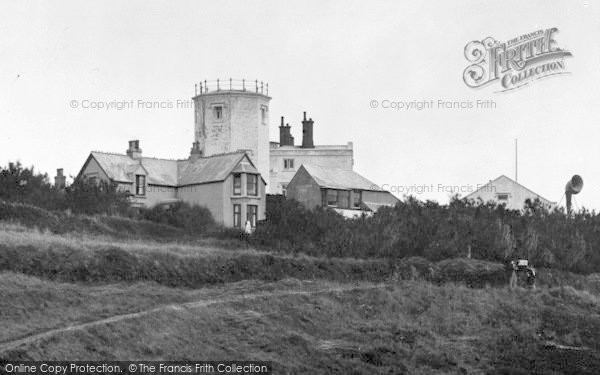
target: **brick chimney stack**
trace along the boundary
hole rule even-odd
[[[303,114],[303,119],[302,123],[303,127],[303,133],[302,148],[314,148],[313,135],[313,125],[314,121],[310,117],[307,121],[306,115],[306,111]]]
[[[280,137],[279,141],[280,145],[281,146],[287,145],[286,144],[287,140],[286,133],[286,128],[284,125],[284,116],[281,116],[281,122],[279,127]]]
[[[65,188],[66,186],[66,178],[63,173],[63,169],[59,168],[58,170],[57,168],[57,174],[54,179],[54,187],[57,189],[61,190]]]
[[[139,140],[133,140],[129,141],[129,147],[127,151],[127,155],[133,159],[137,159],[141,158],[142,154],[142,150],[139,147]]]
[[[195,141],[194,143],[193,141],[193,147],[191,148],[190,155],[189,159],[192,161],[196,161],[197,160],[203,156],[203,152],[200,148],[200,143],[199,141]]]
[[[281,119],[281,123],[279,128],[280,130],[280,146],[293,146],[294,144],[294,138],[291,134],[291,128],[289,124],[284,124],[284,118],[282,115]]]
[[[289,146],[294,146],[294,138],[291,134],[291,127],[288,122],[288,124],[286,124],[286,128],[287,144]]]

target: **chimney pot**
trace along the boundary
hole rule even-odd
[[[142,150],[139,147],[139,140],[133,140],[129,141],[129,147],[127,151],[127,155],[132,158],[135,159],[141,158],[142,154]]]
[[[57,168],[57,174],[54,179],[55,184],[55,188],[61,190],[65,188],[66,184],[66,178],[63,174],[63,168],[59,168],[58,170]]]
[[[200,147],[200,143],[199,141],[195,141],[194,143],[193,141],[193,145],[190,152],[190,156],[189,159],[193,161],[195,161],[202,157],[203,156],[203,152]]]
[[[313,135],[313,121],[311,117],[309,120],[306,120],[306,112],[304,112],[304,118],[302,122],[303,127],[303,131],[302,148],[314,148]]]

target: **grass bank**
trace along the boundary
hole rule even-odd
[[[3,303],[14,304],[28,299],[30,313],[13,317],[24,326],[40,325],[37,313],[56,317],[55,322],[32,330],[66,325],[74,315],[85,321],[133,308],[134,312],[144,307],[117,307],[129,297],[144,302],[144,295],[154,293],[159,303],[220,300],[215,303],[186,304],[138,317],[66,331],[0,353],[0,359],[22,360],[49,359],[178,359],[182,360],[215,359],[245,359],[273,361],[277,373],[352,374],[394,373],[421,374],[461,374],[470,373],[511,374],[545,373],[595,374],[600,365],[600,301],[598,296],[566,287],[530,291],[526,290],[510,291],[505,288],[472,289],[453,284],[438,286],[425,282],[401,281],[377,288],[298,294],[293,292],[335,289],[343,284],[322,281],[308,282],[289,279],[273,283],[246,281],[192,291],[171,289],[172,297],[154,284],[138,284],[133,288],[123,285],[92,287],[42,282],[33,278],[6,273],[0,277],[0,286],[11,293]],[[45,307],[36,305],[37,293],[49,293],[43,301],[57,301]],[[248,296],[257,291],[265,293],[253,298],[228,299],[227,297]],[[100,311],[100,302],[112,298],[116,301]],[[359,282],[356,287],[371,287]]]
[[[103,283],[148,281],[171,287],[199,288],[203,286],[252,279],[272,281],[292,277],[302,279],[320,279],[340,281],[360,280],[379,281],[389,278],[394,272],[394,266],[385,260],[367,260],[324,258],[284,255],[245,249],[230,250],[203,244],[168,243],[148,241],[122,241],[84,236],[58,235],[52,233],[29,230],[15,225],[0,229],[0,270],[15,272],[63,282]]]

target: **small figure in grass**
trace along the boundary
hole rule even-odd
[[[250,221],[248,219],[245,224],[243,235],[245,242],[245,246],[248,247],[249,245],[249,237],[251,236],[252,232],[252,226]]]

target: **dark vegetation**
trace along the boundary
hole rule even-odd
[[[152,238],[181,238],[182,233],[199,235],[206,234],[209,230],[215,235],[221,235],[223,229],[216,226],[209,210],[204,207],[194,206],[184,203],[176,203],[166,207],[159,206],[151,209],[135,208],[130,207],[128,193],[119,191],[116,185],[104,181],[92,182],[82,178],[76,178],[72,184],[63,189],[56,189],[50,183],[47,175],[34,172],[34,167],[26,168],[18,163],[11,163],[5,168],[0,168],[0,219],[17,221],[27,226],[50,230],[55,233],[86,232],[93,234],[130,235],[136,238],[145,234]],[[163,225],[152,225],[142,220],[154,222]]]
[[[549,212],[536,202],[529,202],[522,212],[491,204],[476,204],[455,198],[447,206],[430,201],[422,202],[410,197],[390,208],[382,208],[374,216],[348,220],[328,209],[307,210],[298,203],[279,196],[267,196],[267,216],[250,239],[251,244],[263,249],[306,254],[319,257],[385,258],[395,263],[406,257],[420,257],[433,261],[465,257],[469,251],[474,259],[500,263],[517,258],[529,259],[535,266],[586,274],[600,271],[600,215],[583,209],[568,217],[561,209]],[[95,184],[79,179],[62,191],[52,188],[46,175],[36,174],[33,168],[24,168],[18,163],[10,163],[8,167],[0,170],[0,220],[10,220],[56,233],[81,232],[139,238],[186,241],[201,237],[214,237],[231,240],[241,238],[239,230],[223,228],[215,223],[209,211],[205,208],[182,203],[149,209],[131,209],[126,194],[118,191],[116,187],[105,183]]]
[[[549,213],[536,202],[529,203],[522,211],[508,210],[503,206],[491,204],[477,204],[454,198],[447,206],[430,201],[422,202],[410,197],[391,208],[381,208],[374,216],[348,220],[327,209],[306,210],[297,202],[275,196],[268,199],[266,221],[259,226],[252,240],[260,246],[321,256],[369,258],[373,257],[397,259],[413,256],[419,256],[435,261],[466,256],[470,247],[472,258],[496,262],[504,262],[510,259],[521,258],[528,259],[537,267],[555,268],[580,273],[600,272],[600,215],[583,209],[569,217],[560,209]]]
[[[8,245],[0,244],[0,271],[10,271],[57,281],[96,284],[148,281],[171,287],[198,288],[210,285],[246,280],[276,281],[290,277],[301,279],[318,279],[345,282],[360,280],[380,282],[389,279],[394,273],[394,266],[382,260],[363,261],[350,259],[333,259],[305,257],[289,257],[253,252],[183,255],[158,249],[154,250],[134,251],[125,246],[113,246],[83,250],[73,245],[53,244],[44,249],[34,245]]]
[[[66,210],[78,214],[121,214],[126,213],[129,207],[127,194],[116,189],[116,185],[101,181],[93,183],[77,177],[73,183],[65,189],[56,189],[49,181],[47,174],[36,173],[33,167],[27,168],[18,163],[11,163],[5,168],[0,168],[0,200],[29,204],[50,210]]]

